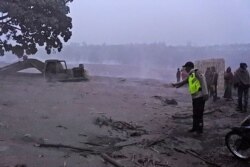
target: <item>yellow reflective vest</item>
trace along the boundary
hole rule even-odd
[[[191,95],[195,94],[196,93],[201,89],[201,85],[200,82],[195,75],[195,72],[193,72],[193,73],[189,75],[188,79],[189,91]]]

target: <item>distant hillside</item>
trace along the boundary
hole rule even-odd
[[[81,45],[76,43],[74,44],[66,45],[62,52],[50,55],[46,55],[43,51],[38,53],[38,57],[45,59],[58,57],[57,58],[65,59],[71,62],[83,62],[97,64],[125,65],[142,66],[150,68],[173,68],[180,67],[184,62],[189,60],[193,61],[202,59],[219,58],[224,58],[226,62],[226,66],[230,66],[234,68],[238,68],[239,62],[250,62],[250,44],[243,44],[227,45],[219,46],[221,45],[197,47],[189,46],[167,46],[163,43],[147,44],[139,44],[117,45],[86,45],[88,44]]]
[[[94,75],[99,75],[125,77],[136,77],[162,79],[172,80],[175,79],[175,75],[176,69],[181,67],[186,61],[192,61],[215,58],[225,58],[226,67],[231,66],[234,72],[238,67],[240,62],[246,62],[250,65],[250,44],[219,45],[198,47],[192,46],[167,46],[163,43],[145,44],[112,45],[90,45],[73,43],[75,44],[65,45],[61,53],[52,53],[51,55],[47,55],[44,50],[41,50],[35,55],[30,56],[30,58],[36,58],[42,61],[49,59],[62,59],[66,60],[68,64],[73,64],[75,65],[81,63],[85,64],[87,68],[89,68],[90,73]],[[9,54],[2,57],[0,57],[1,64],[9,62],[19,61],[17,57]]]

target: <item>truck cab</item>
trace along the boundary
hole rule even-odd
[[[67,76],[69,76],[66,62],[63,60],[58,60],[54,59],[56,60],[47,60],[45,61],[44,72],[44,76],[47,80],[58,79],[65,79],[69,77]]]
[[[83,64],[79,64],[79,67],[75,67],[71,69],[68,69],[65,60],[64,60],[50,59],[52,60],[47,60],[45,61],[44,70],[44,76],[47,81],[59,81],[64,82],[79,81],[88,80],[87,75],[86,77],[86,72],[84,68]]]

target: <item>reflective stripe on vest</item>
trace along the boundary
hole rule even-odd
[[[188,79],[189,91],[191,95],[197,93],[201,87],[201,85],[199,81],[195,75],[195,72],[194,72],[190,75],[189,75]]]

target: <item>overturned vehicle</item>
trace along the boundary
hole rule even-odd
[[[0,73],[5,75],[14,74],[22,70],[24,70],[30,68],[34,68],[41,72],[46,80],[49,81],[71,82],[83,81],[87,81],[88,79],[87,72],[84,68],[83,64],[79,64],[79,66],[78,67],[74,67],[71,69],[68,68],[65,60],[61,60],[55,59],[47,60],[44,62],[41,61],[36,59],[25,59],[24,61],[20,61],[0,68]]]

